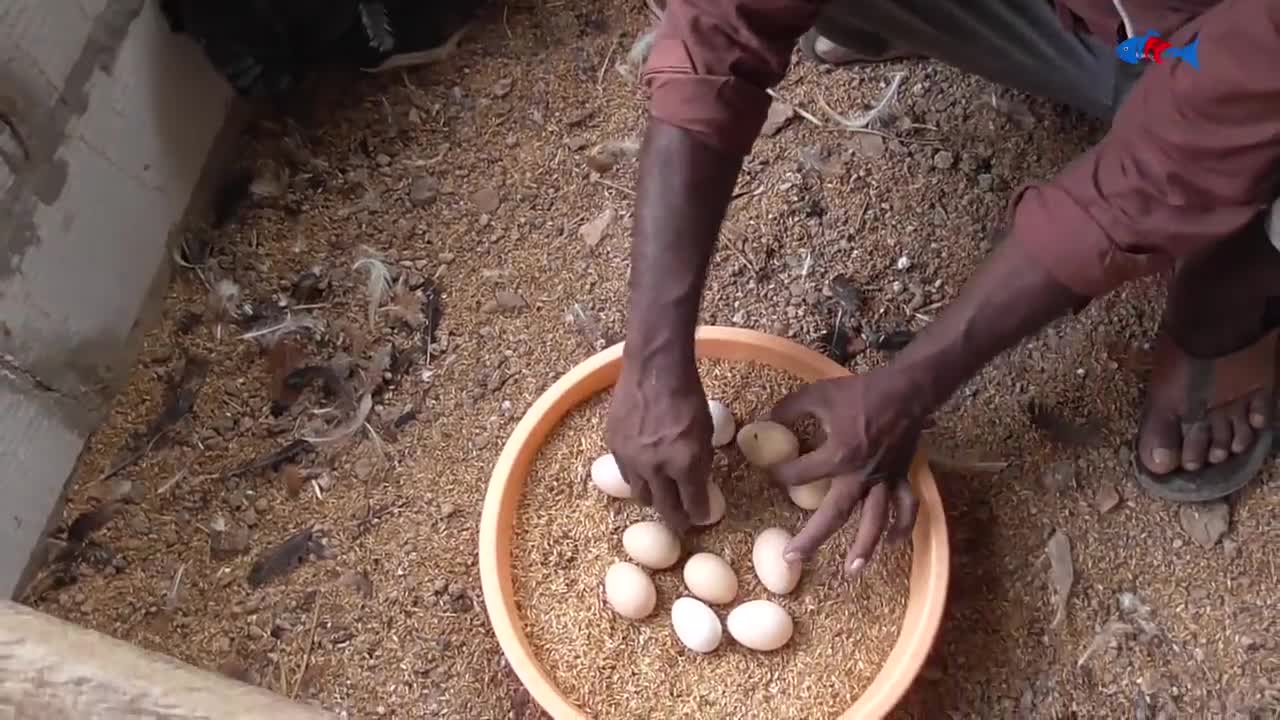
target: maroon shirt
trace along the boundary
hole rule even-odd
[[[1131,279],[1158,271],[1176,259],[1220,241],[1243,227],[1276,198],[1280,185],[1280,0],[1123,0],[1137,33],[1152,29],[1175,32],[1167,38],[1176,47],[1199,35],[1200,70],[1176,62],[1148,67],[1125,100],[1103,140],[1060,172],[1051,182],[1029,186],[1016,193],[1012,206],[1012,240],[1023,243],[1055,278],[1079,294],[1096,297]],[[771,100],[765,91],[784,78],[797,39],[811,27],[824,0],[670,0],[642,79],[649,90],[652,116],[692,132],[729,154],[748,154],[765,118]],[[1112,42],[1122,23],[1110,0],[1061,0],[1061,16]]]

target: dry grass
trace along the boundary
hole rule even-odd
[[[639,623],[618,617],[604,603],[600,587],[607,566],[625,557],[620,548],[621,533],[630,523],[657,517],[650,511],[606,497],[591,485],[586,468],[603,451],[603,427],[608,397],[600,395],[572,413],[552,435],[535,464],[520,507],[513,551],[517,592],[532,646],[570,699],[597,718],[792,718],[833,717],[851,705],[875,675],[895,642],[905,607],[910,552],[891,549],[857,582],[841,575],[843,553],[852,535],[844,533],[823,548],[794,592],[786,596],[769,595],[752,573],[751,552],[755,534],[772,525],[796,532],[807,515],[789,502],[784,491],[770,485],[762,472],[751,469],[733,444],[717,452],[714,476],[729,500],[726,518],[712,528],[690,537],[690,552],[709,551],[724,557],[740,577],[738,603],[760,598],[774,599],[790,611],[797,632],[786,648],[767,655],[744,649],[727,639],[716,652],[701,657],[684,649],[671,631],[669,610],[674,599],[684,594],[679,565],[652,575],[659,590],[659,605],[652,615]],[[784,373],[760,365],[707,361],[701,368],[708,394],[729,404],[742,424],[757,419],[796,382]],[[716,608],[723,621],[731,607]]]
[[[292,472],[223,477],[225,471],[338,421],[315,389],[280,419],[269,414],[272,371],[266,356],[230,324],[196,323],[210,290],[192,270],[178,273],[132,379],[83,457],[66,519],[95,504],[104,488],[94,483],[133,433],[148,428],[183,352],[205,353],[212,363],[192,415],[118,479],[131,481],[131,495],[74,572],[49,573],[70,585],[43,581],[27,601],[60,617],[357,717],[497,719],[537,714],[505,665],[483,615],[475,558],[476,528],[488,473],[508,431],[543,388],[623,328],[634,165],[624,152],[605,176],[592,175],[590,147],[640,134],[645,110],[634,88],[606,69],[649,22],[640,1],[591,0],[497,7],[449,62],[430,69],[353,82],[327,78],[290,122],[256,124],[246,136],[245,161],[270,160],[290,167],[285,195],[255,202],[220,232],[205,276],[237,281],[247,302],[272,303],[313,266],[321,266],[329,288],[302,313],[327,321],[323,332],[296,336],[307,359],[354,366],[353,385],[379,373],[381,351],[412,346],[415,335],[384,311],[368,331],[366,276],[349,270],[369,246],[396,272],[438,281],[446,310],[430,363],[419,359],[376,398],[368,429],[298,459],[308,482],[294,498]],[[1009,463],[996,475],[942,478],[954,546],[953,588],[939,644],[900,714],[913,717],[1242,717],[1276,708],[1279,671],[1280,487],[1271,466],[1264,482],[1233,502],[1232,531],[1214,548],[1196,546],[1179,527],[1176,509],[1141,496],[1132,483],[1128,456],[1142,380],[1112,350],[1140,347],[1157,327],[1158,292],[1144,284],[1105,298],[993,364],[940,415],[932,440],[952,456]],[[904,71],[899,112],[940,131],[911,131],[897,141],[796,122],[760,142],[745,171],[709,285],[702,321],[751,327],[811,343],[832,335],[827,282],[845,274],[866,296],[853,321],[865,336],[918,327],[957,291],[983,256],[1012,187],[1050,175],[1095,139],[1098,129],[1046,103],[1026,100],[1030,125],[993,110],[989,84],[932,63],[899,63],[875,69],[825,70],[799,60],[780,93],[801,108],[852,115],[881,96],[893,72]],[[308,524],[324,531],[328,550],[287,577],[254,591],[244,581],[256,555]],[[1070,536],[1076,575],[1064,622],[1055,629],[1041,549],[1057,529]],[[1028,419],[1030,398],[1102,429],[1098,446],[1053,445]],[[1076,662],[1114,616],[1124,592],[1141,598],[1159,632],[1120,637],[1080,667]],[[211,553],[208,531],[218,516],[244,533],[248,550],[226,558]],[[578,229],[611,208],[617,217],[592,246]],[[1100,514],[1092,499],[1106,485],[1120,491],[1120,506]],[[1040,481],[1051,466],[1074,470],[1054,491]],[[520,294],[527,307],[500,308],[497,292]],[[868,350],[853,360],[858,369],[883,361]]]

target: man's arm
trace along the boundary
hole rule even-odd
[[[896,365],[914,379],[924,412],[931,412],[989,360],[1074,306],[1230,237],[1275,199],[1280,183],[1280,45],[1280,4],[1267,0],[1226,0],[1174,35],[1174,46],[1182,46],[1198,34],[1201,70],[1176,62],[1148,68],[1118,113],[1106,138],[1047,184],[1027,189],[1016,198],[1010,235],[956,301],[895,360]]]
[[[710,257],[743,160],[760,131],[771,102],[766,90],[784,77],[796,41],[811,25],[821,4],[815,0],[670,0],[641,80],[650,92],[650,119],[640,157],[640,173],[634,233],[625,367],[666,372],[672,363],[692,366],[692,339]]]

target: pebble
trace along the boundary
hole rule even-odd
[[[1203,548],[1211,548],[1224,536],[1229,528],[1230,516],[1229,508],[1225,502],[1215,500],[1215,502],[1193,505],[1182,505],[1179,510],[1179,521],[1182,528],[1190,538]]]
[[[1094,498],[1094,507],[1101,513],[1106,513],[1112,510],[1120,503],[1121,499],[1119,494],[1114,485],[1105,482],[1097,491]]]
[[[446,592],[449,587],[449,582],[443,578],[439,578],[433,582],[433,592],[436,594],[442,594]]]
[[[895,263],[895,268],[900,271],[907,271],[913,266],[913,262],[910,257],[906,255],[901,255]]]
[[[944,150],[935,154],[933,158],[933,164],[935,168],[944,170],[952,168],[955,163],[955,158],[953,153]]]
[[[493,214],[498,208],[500,204],[500,198],[496,190],[489,188],[485,188],[478,191],[472,195],[471,200],[478,210],[485,216]]]
[[[979,190],[983,192],[991,192],[994,186],[994,177],[990,174],[984,174],[986,173],[977,175],[977,185]]]
[[[365,480],[372,474],[375,464],[370,458],[362,458],[355,463],[353,470],[358,479]]]
[[[251,528],[257,526],[258,518],[256,511],[251,507],[244,510],[240,517],[242,522],[247,526]]]
[[[266,513],[270,508],[270,502],[265,498],[259,497],[254,503],[253,507],[256,512],[261,513]]]

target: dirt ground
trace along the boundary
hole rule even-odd
[[[370,79],[328,79],[285,119],[257,123],[246,133],[246,163],[256,172],[247,201],[216,230],[191,234],[166,301],[131,381],[83,459],[66,515],[66,544],[26,598],[43,611],[356,717],[536,718],[487,628],[476,565],[476,528],[489,471],[509,430],[538,394],[569,367],[622,334],[634,163],[629,142],[643,130],[644,104],[631,78],[615,68],[650,21],[638,0],[498,5],[448,61],[432,68]],[[1280,484],[1273,464],[1264,481],[1228,505],[1180,509],[1142,497],[1131,481],[1129,445],[1160,293],[1150,284],[1112,294],[1000,360],[954,399],[931,432],[946,500],[954,546],[953,587],[942,636],[899,715],[920,718],[1277,717],[1280,713]],[[872,70],[825,70],[800,61],[778,93],[798,110],[748,161],[711,278],[703,322],[759,328],[845,353],[855,368],[870,367],[953,297],[987,250],[1012,189],[1050,176],[1101,132],[1078,116],[931,63],[899,63]],[[878,134],[850,132],[827,120],[822,105],[850,114],[875,102],[896,72],[903,72],[897,122]],[[1059,623],[1046,550],[1056,532],[1065,537],[1075,577]],[[344,431],[344,437],[243,468],[294,440]],[[393,280],[368,313],[379,257]],[[132,447],[146,450],[139,461],[100,481]],[[288,307],[291,333],[260,332],[282,319]]]

